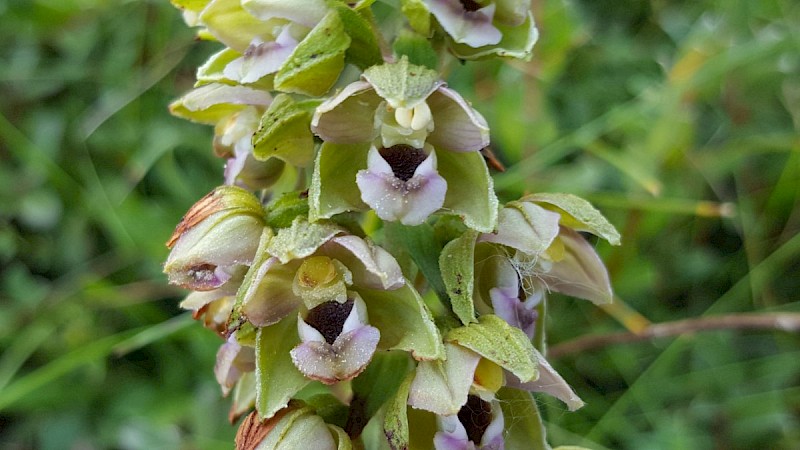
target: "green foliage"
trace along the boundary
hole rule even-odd
[[[0,5],[0,168],[0,446],[30,448],[230,448],[235,428],[225,423],[230,400],[222,399],[210,369],[220,339],[179,314],[176,301],[184,293],[168,287],[160,267],[168,251],[163,245],[188,207],[219,183],[222,162],[212,156],[210,128],[170,117],[165,106],[194,85],[194,71],[219,45],[198,42],[167,1],[131,2],[12,0]],[[534,2],[540,37],[531,62],[451,65],[448,83],[471,101],[492,126],[492,149],[509,169],[494,178],[502,201],[530,192],[568,192],[587,197],[623,233],[624,246],[596,245],[609,266],[616,297],[655,322],[729,312],[798,310],[800,243],[798,236],[800,89],[797,33],[800,7],[791,1],[614,2]],[[763,331],[706,333],[567,356],[553,363],[588,405],[567,415],[562,404],[537,396],[551,443],[600,448],[796,448],[800,439],[797,335]],[[584,334],[623,330],[623,320],[597,311],[589,302],[561,299],[550,303],[550,346]],[[520,423],[510,436],[519,442],[536,437],[536,423]],[[531,408],[529,400],[506,397],[506,416],[522,416],[513,408]],[[346,166],[346,160],[322,166],[321,171]],[[407,307],[425,308],[416,298]]]

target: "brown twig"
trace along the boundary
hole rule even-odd
[[[550,347],[547,353],[548,358],[558,358],[568,355],[597,349],[616,344],[624,344],[638,342],[663,337],[679,336],[701,331],[724,330],[771,329],[792,332],[800,332],[800,313],[749,313],[745,314],[735,314],[682,320],[651,325],[639,333],[623,332],[584,336]]]

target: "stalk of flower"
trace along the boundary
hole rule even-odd
[[[432,214],[441,210],[450,211],[463,216],[468,226],[490,232],[494,227],[496,202],[487,168],[478,151],[489,144],[488,126],[482,116],[454,91],[446,87],[433,70],[411,64],[403,57],[398,63],[372,67],[364,72],[362,79],[347,86],[341,92],[318,107],[312,120],[312,129],[324,142],[316,159],[314,177],[309,194],[312,218],[326,218],[345,211],[358,211],[370,208],[383,220],[400,222],[406,225],[420,225]]]

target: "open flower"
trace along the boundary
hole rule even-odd
[[[500,403],[495,399],[487,401],[476,395],[469,395],[466,403],[462,406],[457,415],[443,416],[437,416],[437,423],[439,431],[434,435],[434,446],[436,450],[504,450],[504,441],[503,434],[505,422]]]
[[[530,9],[530,0],[421,0],[449,37],[452,51],[461,59],[474,59],[490,55],[509,56],[519,58],[526,58],[530,56],[532,48],[538,36]]]
[[[358,294],[350,293],[352,297],[343,303],[329,301],[319,305],[308,311],[305,318],[298,318],[298,331],[302,342],[291,351],[292,360],[296,367],[307,377],[329,384],[354,378],[365,369],[376,349],[380,338],[380,333],[377,328],[368,325],[366,306]]]
[[[407,225],[420,225],[429,215],[439,210],[448,210],[462,215],[471,227],[487,231],[493,230],[496,213],[496,202],[487,168],[478,151],[489,144],[489,131],[484,118],[454,91],[446,87],[435,72],[426,68],[409,64],[405,57],[397,63],[372,67],[364,72],[362,79],[347,86],[341,92],[318,107],[312,120],[312,130],[325,141],[318,155],[310,194],[312,218],[326,218],[344,211],[371,208],[384,220],[399,221]]]
[[[182,219],[167,244],[171,251],[164,266],[164,271],[168,276],[170,283],[196,291],[209,291],[217,289],[233,278],[241,267],[250,265],[254,259],[259,240],[265,229],[264,210],[257,198],[250,193],[240,188],[231,186],[222,186],[217,188],[195,204]]]

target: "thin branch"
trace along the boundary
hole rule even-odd
[[[725,330],[770,329],[791,332],[800,332],[800,313],[750,313],[746,314],[736,314],[681,320],[650,325],[639,333],[623,332],[583,336],[548,348],[547,356],[551,358],[559,358],[567,355],[599,349],[610,345],[631,343],[649,340],[656,338],[685,335],[700,331]]]

